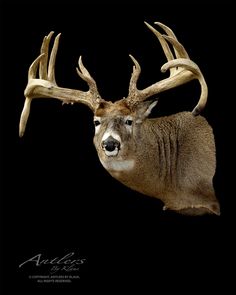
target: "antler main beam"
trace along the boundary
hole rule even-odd
[[[188,54],[183,45],[179,42],[171,29],[163,24],[159,22],[154,22],[161,27],[167,35],[162,34],[150,25],[145,22],[148,28],[155,34],[159,41],[163,49],[165,55],[168,61],[161,67],[161,71],[164,72],[170,70],[170,76],[163,80],[159,81],[148,87],[142,90],[137,89],[137,82],[141,72],[141,68],[139,64],[135,58],[130,55],[130,56],[134,63],[133,71],[130,82],[129,89],[129,93],[126,99],[130,106],[136,105],[138,102],[143,101],[152,96],[167,90],[181,85],[195,79],[198,79],[201,86],[201,93],[200,98],[197,105],[192,111],[193,115],[198,115],[205,106],[207,101],[208,91],[207,85],[203,76],[198,66],[189,58]],[[175,57],[170,49],[168,42],[173,46]]]
[[[30,111],[30,107],[32,99],[37,98],[55,98],[65,103],[82,103],[88,106],[93,112],[102,100],[97,89],[96,83],[82,63],[82,59],[80,56],[77,71],[79,75],[89,85],[89,90],[85,92],[78,90],[59,87],[57,85],[55,77],[55,63],[59,42],[60,34],[57,35],[54,41],[53,47],[48,62],[49,45],[53,32],[50,32],[49,35],[45,36],[41,48],[41,52],[31,65],[28,72],[28,83],[24,92],[25,97],[25,101],[20,120],[19,129],[19,136],[22,137],[25,131],[26,126]],[[39,72],[39,78],[37,78],[37,72]]]

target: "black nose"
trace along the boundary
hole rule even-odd
[[[115,150],[116,148],[119,149],[120,149],[120,142],[115,139],[111,136],[110,135],[107,139],[102,142],[103,149],[104,147],[107,151],[111,152]]]

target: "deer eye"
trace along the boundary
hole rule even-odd
[[[100,121],[96,120],[94,120],[94,124],[95,126],[99,126],[101,124]]]
[[[129,119],[128,118],[125,122],[126,125],[131,126],[133,122],[133,121]]]

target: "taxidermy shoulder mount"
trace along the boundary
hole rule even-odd
[[[206,105],[208,92],[207,86],[199,67],[189,58],[188,54],[171,29],[160,22],[155,22],[165,32],[162,34],[150,25],[145,23],[158,39],[168,60],[161,68],[162,72],[169,71],[169,77],[155,83],[144,89],[137,89],[137,82],[141,71],[141,67],[135,58],[129,55],[134,64],[129,86],[128,96],[114,102],[104,100],[100,95],[95,81],[83,64],[80,56],[78,63],[77,73],[88,85],[88,91],[70,89],[57,86],[54,70],[60,34],[56,36],[49,58],[49,45],[53,32],[44,37],[40,54],[30,66],[28,74],[28,83],[24,93],[26,98],[20,120],[19,135],[23,136],[30,111],[31,101],[35,98],[54,98],[66,103],[81,103],[87,105],[94,114],[95,135],[93,140],[101,163],[106,170],[115,178],[126,186],[143,194],[160,199],[164,204],[163,208],[190,215],[215,214],[220,215],[219,203],[216,199],[212,182],[216,167],[214,135],[211,128],[206,119],[199,115]],[[181,112],[173,115],[151,119],[147,117],[158,102],[150,98],[159,93],[191,81],[197,78],[201,87],[200,99],[192,112]]]

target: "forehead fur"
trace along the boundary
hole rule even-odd
[[[127,115],[131,114],[131,110],[130,109],[124,100],[120,100],[113,103],[109,101],[110,102],[105,101],[100,103],[100,104],[96,111],[95,112],[95,116],[99,116],[100,117],[112,114],[113,115]]]

